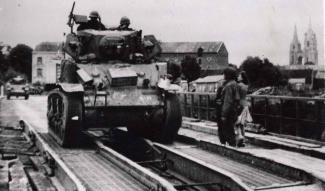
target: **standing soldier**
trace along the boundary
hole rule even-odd
[[[240,98],[239,89],[238,85],[236,81],[237,77],[237,73],[235,68],[233,67],[229,67],[224,70],[224,80],[225,78],[224,86],[221,93],[221,112],[220,117],[221,115],[220,123],[221,121],[221,126],[218,125],[218,128],[220,128],[219,133],[219,137],[222,144],[228,143],[231,146],[236,146],[235,131],[235,124],[237,120],[238,114],[238,110]]]
[[[224,145],[226,142],[225,137],[223,135],[223,130],[221,117],[222,105],[223,101],[222,100],[222,91],[224,87],[225,82],[223,79],[223,81],[219,83],[217,88],[216,95],[216,120],[218,127],[218,132],[220,143]]]

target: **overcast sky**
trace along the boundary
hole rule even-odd
[[[308,28],[310,18],[312,27],[316,34],[318,43],[319,62],[324,63],[324,8],[322,0],[190,0],[121,0],[117,1],[109,0],[76,0],[75,13],[88,15],[91,10],[98,10],[105,25],[118,25],[120,17],[127,16],[131,19],[131,26],[136,29],[142,29],[144,34],[153,34],[162,41],[223,41],[228,49],[230,62],[238,65],[248,56],[268,57],[274,64],[287,65],[289,61],[289,46],[293,37],[294,25],[296,24],[298,31],[298,38],[303,46],[304,34]],[[24,43],[35,49],[35,45],[43,41],[63,41],[63,32],[69,31],[67,24],[67,17],[71,8],[73,0],[0,0],[0,41],[14,46],[18,43]]]

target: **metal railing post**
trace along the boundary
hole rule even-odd
[[[264,118],[264,126],[267,130],[267,119],[268,105],[269,105],[268,102],[269,101],[267,97],[265,97],[265,107],[263,116]]]
[[[298,108],[299,110],[298,105],[298,100],[295,100],[295,124],[294,122],[295,126],[295,135],[298,136],[299,134],[298,121],[299,117]]]
[[[201,120],[201,111],[202,113],[201,105],[202,97],[200,96],[203,96],[199,94],[198,97],[199,97],[198,104],[197,108],[198,106],[197,110],[198,114],[198,119]]]
[[[194,104],[194,94],[191,94],[191,104],[190,109],[191,107],[191,113],[192,114],[189,116],[193,118],[194,114],[194,108],[193,110]]]
[[[282,98],[280,98],[280,118],[279,116],[280,120],[280,132],[282,132],[283,128],[283,103],[284,103]]]
[[[207,95],[207,101],[206,108],[207,116],[207,120],[210,120],[210,95]]]

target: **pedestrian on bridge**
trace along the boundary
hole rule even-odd
[[[235,131],[235,124],[237,120],[238,114],[239,101],[240,101],[239,87],[236,81],[237,79],[237,72],[235,67],[229,66],[224,71],[224,76],[225,82],[223,83],[223,87],[221,91],[220,99],[221,103],[220,107],[219,120],[217,120],[218,124],[218,130],[219,138],[222,145],[227,143],[231,146],[236,146]]]
[[[236,130],[235,128],[236,136],[236,143],[238,147],[244,147],[245,145],[245,133],[244,126],[246,125],[248,118],[247,120],[248,115],[250,116],[248,108],[248,103],[246,99],[248,88],[248,79],[245,71],[243,71],[239,73],[238,78],[238,83],[240,99],[239,105],[238,114],[240,114],[236,123]]]

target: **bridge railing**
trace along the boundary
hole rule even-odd
[[[214,93],[194,92],[181,92],[179,94],[181,102],[182,110],[183,115],[189,117],[206,120],[215,121],[216,117],[216,103],[215,98],[216,100],[216,94]]]
[[[254,122],[263,125],[268,131],[281,134],[286,134],[315,139],[320,140],[323,135],[322,134],[325,128],[325,99],[321,98],[294,97],[284,96],[254,95],[248,95],[247,99],[250,104],[250,109]],[[189,117],[213,121],[215,121],[216,116],[215,97],[215,93],[191,92],[183,92],[179,94],[181,102],[183,115]]]

